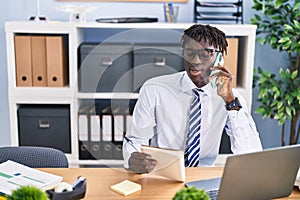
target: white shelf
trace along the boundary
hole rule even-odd
[[[78,93],[77,98],[82,99],[137,99],[138,97],[138,93]]]
[[[18,146],[18,120],[17,113],[18,107],[22,104],[70,104],[71,130],[71,153],[66,155],[70,162],[70,166],[89,165],[123,165],[123,161],[115,160],[102,160],[98,161],[92,160],[79,160],[77,126],[77,115],[80,102],[85,100],[102,99],[138,99],[138,93],[86,93],[78,92],[77,86],[78,50],[79,45],[84,41],[84,34],[86,29],[166,29],[176,29],[183,30],[194,24],[190,23],[122,23],[118,24],[108,23],[80,23],[58,22],[29,22],[18,21],[14,22],[5,22],[6,41],[7,51],[8,90],[11,136],[11,145]],[[69,82],[68,86],[58,88],[42,87],[16,87],[16,78],[14,46],[14,34],[28,34],[59,34],[68,36],[69,76]],[[228,24],[211,24],[224,32],[228,36],[239,37],[240,50],[239,55],[240,62],[239,70],[238,85],[237,90],[243,95],[250,110],[252,101],[252,84],[254,57],[256,26],[252,25]]]

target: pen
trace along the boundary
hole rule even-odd
[[[141,151],[137,149],[133,144],[132,140],[131,140],[125,136],[124,135],[125,140],[138,152],[139,152]]]

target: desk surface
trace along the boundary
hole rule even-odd
[[[71,183],[75,181],[78,176],[83,176],[87,178],[87,190],[86,195],[84,199],[91,200],[98,200],[100,196],[102,199],[108,200],[125,199],[158,199],[160,200],[167,199],[171,200],[177,191],[184,187],[184,184],[172,181],[156,176],[146,174],[142,175],[133,174],[121,168],[69,168],[67,169],[59,168],[40,169],[43,171],[55,174],[64,177],[63,181]],[[206,179],[221,176],[222,174],[223,168],[217,167],[209,167],[205,168],[186,168],[186,181],[194,181],[202,179]],[[142,190],[125,197],[111,190],[110,191],[110,186],[126,179],[133,181],[138,183],[142,185]],[[288,197],[282,199],[300,199],[300,192],[298,188],[294,188],[293,193]]]

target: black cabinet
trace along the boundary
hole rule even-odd
[[[132,92],[132,48],[131,44],[113,43],[115,44],[101,43],[82,43],[79,48],[79,52],[80,64],[78,74],[79,82],[79,92],[88,92],[92,93],[97,92]]]
[[[71,144],[70,121],[70,105],[21,105],[18,110],[19,134],[19,146],[39,146],[50,147],[58,149],[66,153],[71,153]]]
[[[184,70],[183,61],[181,54],[180,43],[167,43],[163,44],[145,43],[123,44],[115,43],[107,44],[109,43],[82,43],[79,48],[79,65],[80,63],[78,74],[79,83],[78,87],[80,92],[88,92],[92,93],[97,92],[138,92],[143,83],[147,80],[153,77],[169,74]]]
[[[153,77],[169,74],[175,73],[179,71],[184,71],[183,61],[181,53],[181,49],[179,44],[152,44],[138,43],[134,45],[134,60],[133,65],[134,63],[133,76],[133,87],[135,92],[138,91],[145,81]]]

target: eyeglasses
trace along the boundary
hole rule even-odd
[[[221,52],[218,50],[205,48],[203,49],[198,49],[198,50],[190,48],[182,48],[183,54],[186,58],[190,59],[194,59],[194,58],[196,55],[197,54],[199,58],[206,61],[213,57],[214,52]]]

